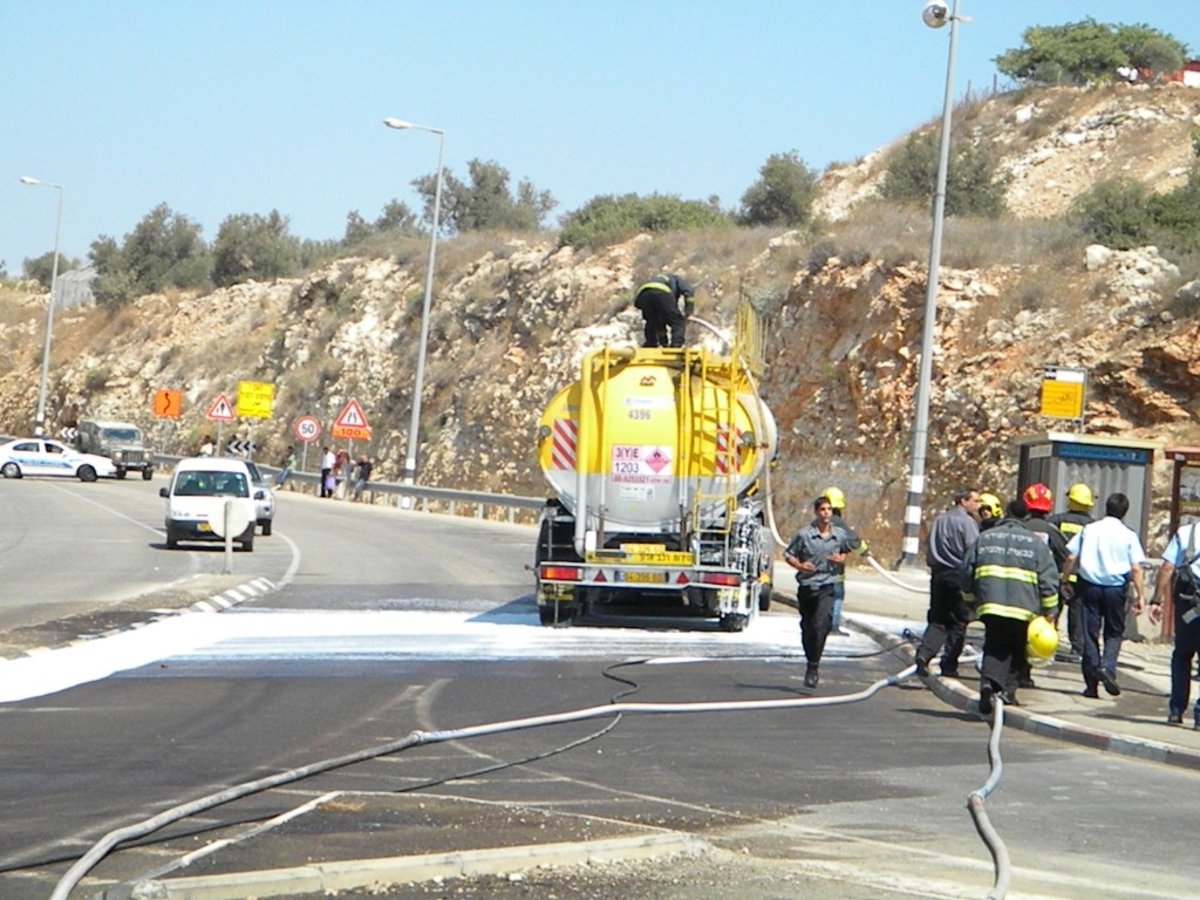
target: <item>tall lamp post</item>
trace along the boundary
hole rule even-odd
[[[25,185],[50,187],[58,191],[58,198],[51,285],[47,313],[34,430],[35,436],[43,436],[45,432],[45,413],[49,364],[52,335],[53,319],[59,263],[59,252],[64,190],[63,185],[46,182],[27,176],[23,176],[18,180]]]
[[[934,197],[932,228],[915,412],[910,461],[910,475],[905,510],[903,543],[899,566],[914,566],[918,564],[919,537],[925,481],[925,465],[927,453],[933,346],[936,322],[938,285],[951,131],[954,66],[958,23],[958,0],[952,0],[949,9],[943,0],[928,0],[922,12],[923,22],[932,28],[939,28],[950,22],[950,35],[938,164]]]
[[[440,129],[418,125],[395,118],[386,118],[382,121],[387,127],[400,130],[414,129],[429,132],[438,136],[439,141],[438,160],[428,262],[425,278],[418,353],[406,455],[401,483],[411,485],[415,482],[421,407],[427,339],[428,335],[433,275],[435,266],[437,238],[443,177],[444,142],[445,132]]]

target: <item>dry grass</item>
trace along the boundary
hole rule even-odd
[[[1038,220],[1007,218],[996,220],[971,217],[951,217],[944,221],[941,262],[948,267],[969,269],[1006,265],[1028,265],[1048,262],[1057,265],[1079,265],[1086,240],[1062,218]],[[857,209],[849,219],[831,225],[823,239],[826,243],[817,242],[813,247],[844,259],[876,258],[890,264],[913,261],[927,264],[932,226],[931,215],[923,210],[883,203]]]

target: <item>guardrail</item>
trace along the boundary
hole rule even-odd
[[[361,502],[372,504],[411,508],[424,512],[458,515],[470,514],[477,519],[489,518],[488,511],[502,511],[497,518],[513,523],[534,522],[547,501],[543,498],[451,489],[377,481],[370,481],[364,488]],[[282,489],[299,488],[301,492],[318,495],[320,474],[292,470]],[[155,454],[156,465],[173,467],[179,460],[187,457]],[[281,469],[255,462],[263,474],[276,478]],[[340,477],[338,485],[345,485],[345,494],[354,483]],[[406,507],[406,499],[412,503]],[[472,512],[463,513],[463,508]]]

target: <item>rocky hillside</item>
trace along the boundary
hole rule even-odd
[[[438,268],[423,399],[420,482],[533,495],[545,493],[534,455],[536,417],[551,393],[570,379],[585,350],[603,343],[634,346],[640,336],[640,316],[628,303],[635,282],[662,267],[686,273],[702,286],[697,314],[727,328],[740,293],[766,312],[770,342],[763,391],[780,424],[781,454],[773,473],[776,514],[784,531],[804,517],[807,497],[836,482],[851,498],[852,516],[886,556],[898,553],[925,286],[924,254],[820,253],[800,234],[740,233],[643,237],[587,255],[557,246],[552,237],[498,238],[477,253],[447,252]],[[78,418],[102,416],[137,421],[168,451],[187,451],[212,427],[203,413],[222,391],[232,397],[239,380],[272,381],[277,391],[275,419],[240,423],[271,462],[290,441],[290,422],[308,412],[328,423],[347,398],[357,398],[370,418],[381,479],[398,477],[406,445],[421,303],[422,267],[390,259],[344,259],[301,280],[244,284],[203,296],[148,296],[119,311],[73,310],[56,319],[48,411],[53,430]],[[1152,248],[1124,253],[1080,246],[1026,262],[942,268],[931,415],[928,509],[936,509],[955,486],[968,481],[1009,494],[1015,475],[1014,438],[1062,426],[1036,415],[1042,365],[1089,367],[1088,431],[1200,444],[1197,412],[1200,287]],[[1183,175],[1191,154],[1189,130],[1200,123],[1200,90],[1130,88],[995,97],[972,108],[969,126],[1001,150],[1014,179],[1009,201],[1024,215],[1050,216],[1097,175],[1117,171],[1167,186]],[[45,298],[9,292],[0,297],[0,431],[26,433],[35,403]],[[824,209],[846,215],[871,199],[887,150],[825,176]],[[149,397],[161,386],[184,390],[186,415],[179,421],[153,419]]]

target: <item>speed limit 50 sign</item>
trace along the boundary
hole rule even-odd
[[[317,440],[321,433],[321,425],[319,421],[316,417],[309,415],[305,415],[295,420],[293,427],[293,432],[296,438],[302,442],[309,443]]]

